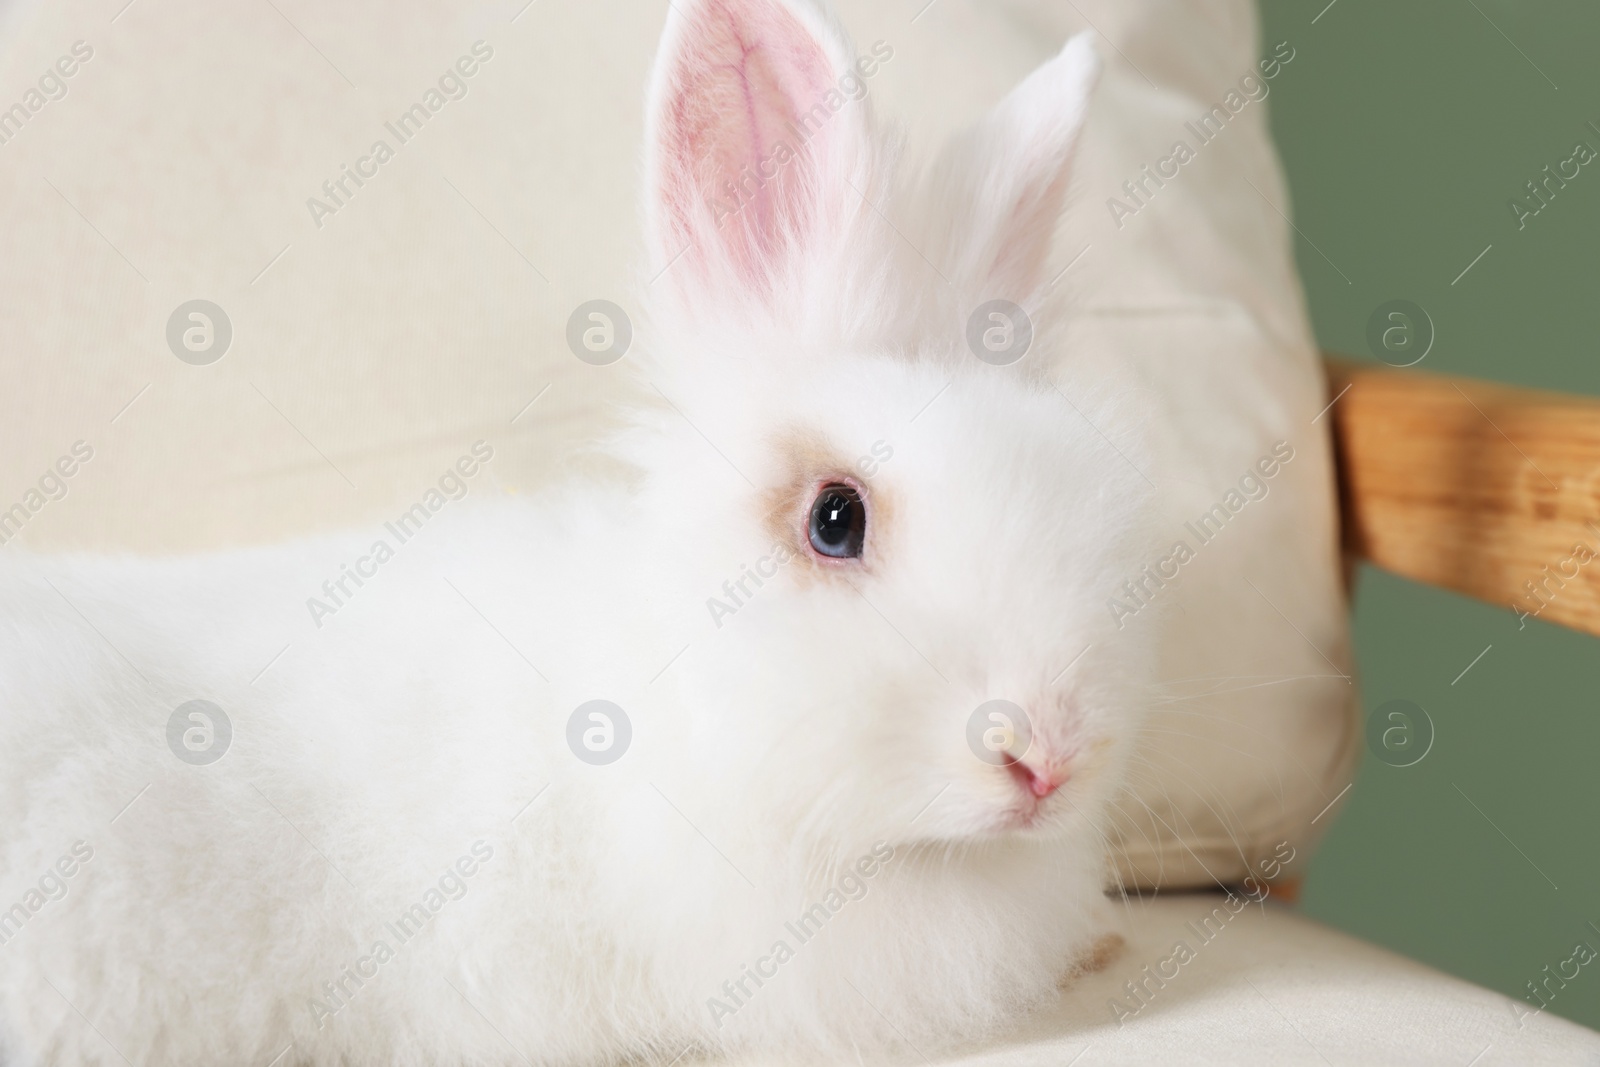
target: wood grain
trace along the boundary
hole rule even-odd
[[[1386,570],[1417,581],[1456,591],[1534,617],[1600,636],[1600,399],[1516,388],[1475,380],[1328,358],[1330,398],[1343,392],[1327,414],[1333,420],[1346,550]]]

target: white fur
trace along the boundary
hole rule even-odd
[[[1079,40],[1029,82],[918,188],[901,183],[867,115],[840,114],[831,164],[805,173],[819,210],[787,237],[765,288],[720,258],[718,228],[698,230],[706,257],[663,287],[637,370],[645,399],[612,450],[634,473],[623,486],[577,483],[536,499],[452,502],[318,630],[303,603],[380,531],[187,560],[10,558],[0,568],[0,906],[9,907],[80,839],[94,855],[0,950],[0,1032],[6,1064],[269,1064],[316,1064],[613,1063],[630,1056],[669,1062],[686,1048],[836,1057],[908,1039],[922,1048],[1001,1024],[1048,996],[1107,922],[1100,823],[1134,736],[1148,658],[1105,628],[1103,599],[1131,567],[1142,485],[1029,359],[1006,369],[981,364],[964,348],[965,313],[993,295],[1030,305],[1046,350],[1057,334],[1026,244],[1048,230],[1092,76],[1092,51]],[[769,501],[791,476],[792,441],[816,442],[848,467],[883,440],[894,454],[869,480],[869,551],[848,580],[796,558],[717,627],[705,602],[773,546]],[[1040,739],[1077,755],[1073,774],[1030,829],[1007,822],[1020,792],[1009,771],[977,761],[965,742],[968,715],[995,696],[1025,705]],[[494,852],[465,886],[320,1028],[310,1002],[368,950],[478,840]],[[633,747],[609,767],[580,763],[564,742],[568,714],[596,696],[621,704],[633,722]],[[232,749],[208,767],[175,760],[164,736],[172,709],[196,697],[217,702],[233,721]],[[785,930],[879,842],[895,856],[803,946]],[[707,1002],[783,938],[796,952],[733,1016],[715,1020]],[[1137,415],[1067,374],[1065,386],[1115,438],[1137,438]],[[664,43],[653,116],[705,3],[679,3],[691,13]],[[834,62],[854,54],[819,12],[793,8]]]

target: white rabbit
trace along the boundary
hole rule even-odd
[[[0,571],[0,910],[0,1057],[6,1064],[589,1064],[751,1052],[814,1061],[909,1042],[921,1049],[1003,1024],[1047,997],[1109,926],[1102,823],[1135,737],[1151,659],[1103,606],[1146,549],[1146,488],[1101,432],[1135,449],[1140,423],[1130,404],[1073,375],[1041,274],[1096,65],[1082,37],[1025,81],[918,184],[896,181],[888,142],[844,82],[858,58],[829,19],[800,0],[677,0],[653,78],[646,180],[656,282],[632,364],[644,399],[610,449],[632,472],[623,484],[574,483],[528,501],[469,494],[494,446],[482,441],[422,502],[424,525],[174,561],[6,556]],[[1007,367],[980,360],[968,346],[968,316],[994,298],[1031,311],[1035,353]],[[1013,700],[1032,726],[1007,742],[980,704]],[[622,709],[598,718],[575,710],[596,698]]]

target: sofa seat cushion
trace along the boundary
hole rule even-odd
[[[967,1067],[1098,1067],[1164,1064],[1291,1067],[1295,1065],[1446,1065],[1450,1067],[1600,1063],[1600,1034],[1511,998],[1444,974],[1308,919],[1286,906],[1249,904],[1233,915],[1220,894],[1199,892],[1128,902],[1121,921],[1124,943],[1102,970],[1068,982],[1056,1003],[999,1040],[927,1058],[912,1048],[885,1064],[934,1064]],[[751,1061],[746,1067],[769,1067],[765,1061]]]

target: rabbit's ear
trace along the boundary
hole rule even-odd
[[[1059,54],[1038,68],[974,127],[948,145],[931,175],[928,210],[930,254],[950,265],[951,275],[978,300],[1002,298],[1027,306],[1037,292],[1068,182],[1071,163],[1100,67],[1089,32],[1071,37]]]
[[[649,103],[647,207],[658,266],[688,298],[767,298],[777,282],[800,271],[799,258],[819,248],[842,222],[868,153],[866,101],[841,92],[853,56],[843,35],[804,0],[681,0],[672,6],[656,63]]]

